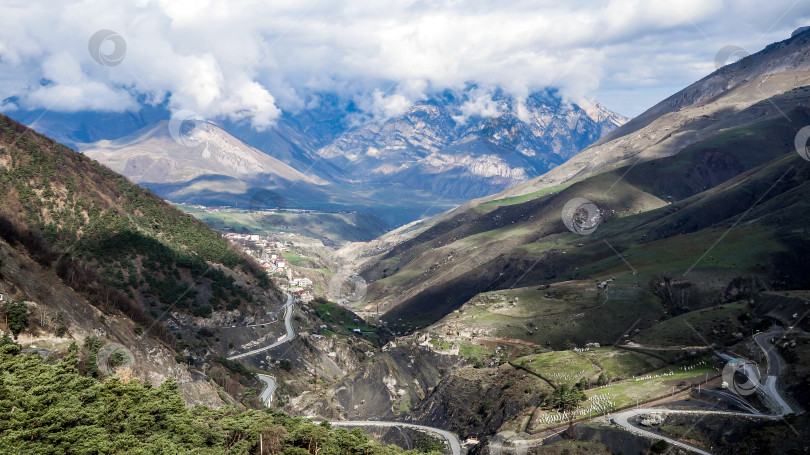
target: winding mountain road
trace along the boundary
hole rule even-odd
[[[284,320],[286,329],[286,333],[285,337],[269,345],[240,354],[228,357],[228,360],[235,360],[266,351],[282,344],[292,340],[295,335],[291,322],[294,306],[293,297],[289,294],[285,293],[286,297],[286,301],[284,305],[285,309],[285,316]],[[272,401],[273,396],[277,386],[275,380],[272,376],[261,374],[256,375],[265,385],[260,394],[260,398],[265,406],[269,407]]]
[[[780,416],[761,414],[754,414],[739,412],[715,411],[685,410],[673,410],[657,408],[642,408],[625,411],[617,414],[610,421],[631,432],[652,438],[656,440],[662,439],[675,446],[704,455],[712,455],[711,453],[697,448],[693,446],[648,430],[634,426],[628,422],[629,419],[640,415],[653,413],[674,414],[714,415],[762,418],[775,420],[780,418]]]
[[[286,308],[284,320],[286,329],[286,333],[285,337],[269,345],[262,347],[240,354],[227,357],[228,360],[236,360],[263,352],[290,341],[295,337],[295,333],[292,327],[291,322],[294,307],[294,303],[292,295],[285,293],[287,299],[285,305]]]
[[[778,412],[773,414],[731,412],[727,411],[673,410],[662,408],[645,408],[628,410],[617,414],[611,419],[612,422],[631,432],[655,439],[662,439],[675,446],[704,455],[711,455],[711,453],[652,431],[637,427],[629,423],[629,419],[640,415],[652,413],[710,415],[735,416],[768,419],[781,419],[787,414],[794,412],[790,406],[779,393],[776,387],[776,383],[778,376],[784,368],[784,362],[769,342],[772,337],[786,332],[782,331],[773,331],[755,335],[754,340],[766,356],[768,364],[768,374],[763,384],[760,380],[759,389],[762,394],[774,404]],[[723,359],[730,360],[728,356],[720,354]],[[750,378],[752,374],[746,373]]]
[[[768,371],[765,382],[761,387],[766,395],[773,400],[782,415],[788,414],[794,412],[791,407],[778,392],[776,385],[778,377],[785,368],[784,360],[777,354],[774,346],[770,344],[770,339],[775,336],[786,333],[783,331],[773,331],[759,334],[754,337],[755,341],[765,354],[767,359]]]
[[[652,413],[709,415],[736,416],[769,419],[778,419],[794,411],[779,393],[776,386],[778,376],[784,368],[784,362],[770,343],[771,337],[784,333],[783,331],[772,331],[755,335],[754,340],[767,356],[768,373],[764,382],[760,384],[760,391],[777,406],[779,414],[744,413],[740,412],[687,410],[673,410],[662,408],[644,408],[627,410],[614,415],[612,422],[633,433],[659,440],[665,440],[670,444],[703,455],[711,455],[711,453],[663,435],[637,427],[629,423],[629,419],[640,415]],[[437,434],[447,441],[453,455],[461,455],[461,445],[457,436],[445,430],[416,424],[382,421],[330,421],[331,425],[352,427],[364,426],[412,428]],[[290,341],[296,336],[291,324],[294,307],[293,296],[286,294],[285,326],[287,331],[285,337],[266,346],[228,357],[229,360],[235,360],[263,352]],[[269,407],[276,389],[276,380],[270,376],[259,373],[258,378],[266,384],[260,395],[262,402]],[[728,361],[728,356],[720,355]]]
[[[262,374],[258,374],[257,376],[265,385],[260,394],[260,398],[262,402],[266,407],[270,407],[272,401],[273,395],[276,389],[276,382],[274,378],[270,376]]]
[[[452,455],[462,455],[460,440],[456,435],[448,431],[437,428],[414,424],[398,422],[372,421],[330,421],[331,425],[353,427],[362,426],[412,428],[433,433],[440,436],[448,442]],[[286,327],[286,333],[285,337],[269,345],[246,352],[228,357],[228,360],[235,360],[266,351],[287,342],[291,341],[296,336],[293,327],[292,329],[291,321],[294,305],[293,297],[289,294],[285,293],[287,297],[285,305],[286,309],[284,322]],[[260,394],[260,398],[265,406],[269,407],[276,389],[276,381],[272,376],[261,374],[256,375],[265,385]]]

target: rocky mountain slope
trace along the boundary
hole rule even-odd
[[[419,223],[401,228],[389,233],[391,240],[409,238],[434,224],[464,212],[475,206],[513,197],[527,197],[533,193],[550,190],[601,172],[677,154],[698,142],[708,142],[733,127],[753,124],[767,118],[785,117],[785,109],[789,110],[807,101],[805,95],[795,89],[808,85],[810,34],[801,29],[788,39],[768,46],[762,51],[725,66],[657,104],[637,117],[611,132],[566,162],[541,176],[519,184],[497,194],[469,201],[454,209]],[[781,100],[785,104],[776,105],[770,100]],[[390,243],[384,236],[380,241]]]
[[[85,155],[105,163],[112,169],[127,176],[134,181],[146,183],[178,183],[190,181],[205,175],[217,174],[244,181],[281,179],[288,183],[297,182],[316,185],[326,182],[302,174],[283,163],[243,143],[215,125],[200,121],[179,140],[173,140],[168,122],[162,121],[150,128],[142,130],[115,141],[101,141],[93,144],[92,148],[81,150]],[[128,153],[119,155],[116,151],[127,147]]]
[[[56,356],[75,340],[80,344],[88,338],[97,337],[104,342],[102,349],[122,346],[130,357],[129,374],[154,384],[160,384],[170,377],[177,381],[179,390],[187,403],[218,407],[224,404],[214,385],[205,379],[204,375],[176,361],[177,350],[160,338],[144,332],[144,325],[150,322],[110,307],[92,304],[88,297],[70,287],[53,271],[29,257],[29,251],[17,241],[7,242],[8,230],[0,241],[0,261],[2,265],[2,275],[0,279],[0,293],[7,299],[20,299],[25,301],[31,314],[30,329],[20,334],[18,341],[25,347],[38,349],[47,356]],[[149,332],[159,331],[159,327],[149,327]]]
[[[473,86],[460,93],[449,91],[419,103],[384,121],[366,118],[333,97],[324,96],[319,107],[286,115],[269,131],[258,133],[237,125],[216,126],[202,121],[191,122],[183,133],[175,132],[165,121],[151,124],[123,138],[78,144],[85,153],[172,201],[216,205],[247,205],[260,188],[276,192],[289,207],[331,210],[359,209],[377,216],[396,226],[446,209],[471,198],[489,195],[539,175],[569,159],[572,155],[624,123],[626,119],[589,100],[581,106],[564,102],[554,90],[532,93],[524,103],[518,103],[498,90],[489,91]]]
[[[662,101],[593,144],[576,157],[539,178],[526,182],[492,198],[501,198],[525,194],[582,178],[600,171],[638,162],[674,155],[698,141],[706,141],[731,127],[750,124],[767,118],[784,115],[768,99],[785,96],[797,88],[806,86],[810,62],[807,51],[810,46],[810,33],[804,30],[783,41],[769,45],[764,50],[727,65]],[[800,95],[794,102],[803,103]]]
[[[556,92],[537,92],[529,96],[525,104],[519,104],[499,91],[489,92],[474,87],[460,94],[450,92],[411,107],[403,113],[380,124],[374,123],[347,131],[332,142],[316,151],[317,155],[343,169],[352,180],[361,180],[377,184],[405,181],[412,186],[455,198],[478,197],[532,178],[564,162],[583,148],[624,123],[626,119],[593,102],[584,108],[576,105],[566,105]],[[486,105],[484,112],[477,112],[478,104]]]
[[[82,146],[82,152],[141,185],[152,189],[162,196],[176,202],[199,203],[248,207],[260,189],[277,192],[278,200],[274,202],[280,207],[307,205],[307,195],[316,194],[315,199],[327,199],[326,193],[319,188],[328,183],[315,176],[304,175],[286,164],[245,144],[217,126],[200,120],[187,124],[182,132],[178,131],[181,125],[171,125],[166,121],[162,121],[117,140],[104,140]],[[263,206],[273,202],[268,200],[256,200],[253,204]],[[297,187],[298,191],[291,194],[286,189]]]

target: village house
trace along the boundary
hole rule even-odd
[[[312,285],[312,281],[308,278],[296,277],[291,280],[291,285],[296,286],[306,287]]]

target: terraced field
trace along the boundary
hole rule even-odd
[[[616,381],[642,375],[663,368],[665,364],[662,360],[640,353],[614,347],[601,347],[582,352],[566,351],[557,351],[524,356],[513,361],[514,364],[520,365],[552,382],[556,386],[566,384],[570,386],[584,378],[594,384],[602,373],[605,380]]]
[[[658,369],[654,371],[603,386],[590,389],[586,391],[588,400],[580,404],[575,411],[576,418],[581,418],[613,411],[632,406],[639,402],[643,402],[664,397],[685,387],[703,381],[720,373],[718,369],[711,366],[704,360],[692,360],[692,361]],[[536,408],[526,431],[536,432],[559,425],[568,420],[563,413]]]
[[[572,351],[556,351],[528,356],[517,359],[514,363],[526,368],[542,377],[557,387],[564,384],[571,386],[584,378],[590,382],[595,382],[603,370],[593,363],[586,357]]]

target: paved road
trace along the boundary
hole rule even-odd
[[[293,302],[293,297],[289,294],[285,293],[287,298],[284,307],[286,307],[285,316],[285,324],[287,333],[284,338],[275,342],[270,345],[241,354],[229,357],[228,360],[234,360],[268,350],[279,345],[287,342],[293,339],[295,334],[291,324],[291,319],[294,307]],[[257,374],[258,379],[262,381],[265,385],[260,394],[260,398],[265,406],[269,407],[272,401],[274,393],[276,389],[276,381],[272,376],[261,374]]]
[[[783,331],[771,331],[757,334],[754,338],[759,347],[763,350],[767,357],[768,373],[769,376],[778,376],[785,367],[784,362],[781,357],[777,354],[775,349],[771,347],[770,338],[786,333]]]
[[[776,386],[778,376],[784,370],[785,366],[783,359],[778,354],[775,349],[770,343],[771,338],[784,333],[784,331],[775,331],[758,334],[754,337],[755,341],[765,354],[767,359],[768,371],[765,382],[761,387],[763,391],[776,405],[779,409],[779,414],[783,415],[795,412],[790,406],[779,393]]]
[[[439,435],[448,442],[453,455],[461,455],[461,445],[458,437],[454,434],[445,430],[421,425],[398,422],[378,421],[329,421],[332,426],[346,426],[350,427],[365,426],[399,427],[412,428],[429,432]]]
[[[768,374],[764,383],[760,384],[760,391],[778,407],[777,414],[745,413],[721,411],[684,411],[653,408],[633,409],[616,414],[612,419],[613,422],[634,433],[657,439],[663,439],[671,444],[697,453],[711,455],[710,453],[673,439],[665,437],[657,433],[631,425],[628,421],[631,417],[653,412],[658,412],[670,414],[675,413],[690,413],[698,415],[713,415],[736,416],[769,419],[779,419],[793,410],[779,393],[776,387],[776,382],[785,365],[783,360],[771,345],[769,340],[775,336],[784,333],[782,330],[755,335],[754,340],[766,355],[768,363]],[[729,360],[729,356],[720,353],[721,358]],[[755,376],[753,372],[747,372],[749,378]]]
[[[700,391],[700,394],[704,394],[722,400],[748,412],[755,414],[759,414],[759,411],[738,395],[728,390],[706,389],[705,388]]]
[[[276,382],[274,378],[270,376],[262,374],[257,374],[258,378],[266,384],[260,394],[260,398],[266,407],[270,407],[276,387]]]
[[[712,455],[711,453],[699,449],[671,438],[646,430],[631,425],[628,420],[633,417],[655,411],[654,409],[636,409],[638,410],[625,411],[614,416],[611,421],[631,432],[656,439],[662,439],[672,445],[691,451],[704,455]]]
[[[227,357],[228,360],[234,360],[242,358],[266,351],[282,344],[290,341],[295,337],[295,333],[292,327],[291,322],[294,307],[294,303],[292,295],[285,293],[287,298],[285,305],[286,309],[284,320],[287,332],[284,338],[264,347],[259,348],[240,354]]]
[[[704,455],[713,455],[710,453],[679,441],[648,430],[631,425],[628,421],[630,418],[644,414],[654,413],[677,414],[712,415],[731,416],[748,417],[770,419],[774,420],[780,418],[779,416],[760,414],[754,414],[738,412],[718,411],[680,410],[671,410],[656,408],[642,408],[629,410],[617,414],[610,420],[625,429],[637,434],[655,439],[662,439],[671,444],[690,451]]]
[[[453,455],[461,455],[461,446],[458,437],[452,433],[441,429],[419,425],[397,422],[369,421],[331,421],[330,423],[335,426],[381,426],[396,427],[400,428],[405,427],[413,428],[434,433],[445,439],[449,445]],[[295,333],[291,325],[291,321],[293,310],[293,297],[287,293],[285,320],[285,324],[287,331],[285,338],[269,345],[240,354],[228,357],[229,360],[234,360],[245,357],[268,350],[294,339]],[[276,382],[274,378],[270,376],[262,374],[257,374],[258,378],[266,384],[260,394],[260,398],[265,405],[269,407],[276,388]]]

